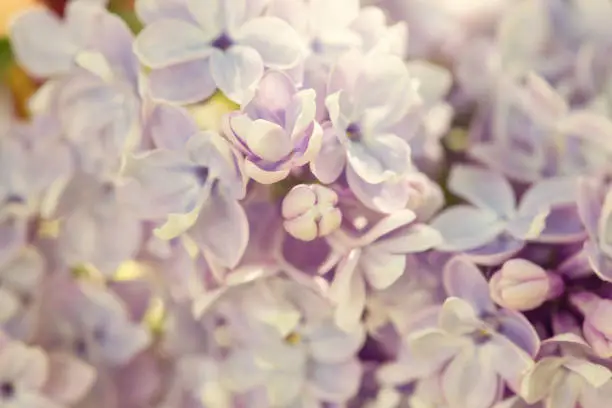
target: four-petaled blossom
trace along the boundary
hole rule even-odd
[[[411,150],[407,142],[395,133],[394,127],[420,100],[415,82],[400,58],[388,55],[376,56],[365,56],[357,52],[349,52],[339,59],[332,70],[328,86],[328,95],[325,102],[331,121],[324,126],[323,144],[317,159],[311,163],[311,170],[322,183],[331,183],[338,179],[346,165],[346,177],[351,190],[365,204],[385,213],[405,208],[408,200],[404,186],[404,177],[414,171],[411,160]]]
[[[554,209],[575,203],[576,197],[576,181],[571,178],[552,178],[533,185],[522,197],[518,205],[512,185],[500,174],[469,165],[457,165],[451,170],[448,186],[451,191],[473,205],[461,204],[446,208],[432,220],[431,225],[441,233],[444,239],[438,250],[452,252],[465,252],[478,262],[484,264],[498,264],[509,258],[523,248],[525,240],[537,240],[547,242],[571,241],[582,235],[582,225],[565,224],[572,218],[559,219],[555,216],[550,223],[547,218]]]
[[[439,244],[440,236],[436,231],[424,224],[413,223],[417,216],[410,210],[404,210],[385,217],[366,231],[355,235],[339,229],[326,238],[332,248],[329,258],[322,267],[321,272],[327,272],[335,265],[335,270],[329,293],[330,298],[336,303],[335,318],[339,327],[349,330],[359,324],[366,302],[366,290],[370,288],[377,290],[388,288],[404,273],[407,255],[426,251]]]
[[[260,81],[254,97],[240,112],[229,114],[226,120],[226,134],[235,147],[245,155],[244,171],[246,175],[263,184],[271,184],[286,178],[292,169],[305,165],[315,158],[321,146],[322,130],[320,126],[315,120],[316,107],[314,89],[298,90],[292,80],[284,74],[276,71],[268,71]]]
[[[449,407],[454,408],[466,407],[485,408],[490,407],[498,398],[499,392],[504,383],[513,390],[518,392],[522,375],[533,366],[532,356],[536,354],[539,348],[539,339],[534,329],[522,314],[506,309],[497,309],[490,297],[487,282],[476,266],[464,257],[459,256],[452,259],[446,264],[444,271],[444,284],[450,297],[445,301],[433,323],[409,334],[408,340],[414,357],[433,372],[437,369],[441,369],[441,388]]]
[[[169,239],[187,231],[200,248],[209,253],[225,266],[231,267],[236,266],[243,254],[248,240],[248,225],[244,209],[238,202],[245,195],[245,186],[238,156],[223,138],[215,132],[200,132],[188,115],[180,115],[181,108],[172,108],[179,111],[177,116],[168,115],[169,124],[155,133],[157,149],[130,157],[124,168],[124,174],[128,181],[124,188],[138,209],[142,218],[166,222],[158,231],[161,237]],[[182,132],[176,135],[173,131],[172,124]],[[164,112],[157,110],[159,116]]]
[[[275,69],[291,69],[300,62],[303,52],[297,32],[286,22],[276,17],[260,15],[266,2],[241,0],[189,0],[177,5],[178,12],[170,13],[158,8],[154,1],[141,0],[138,9],[147,25],[136,40],[135,51],[143,64],[152,68],[149,78],[151,95],[155,98],[178,103],[193,103],[208,98],[218,88],[229,98],[239,103],[247,101],[264,73],[264,67]]]
[[[341,212],[336,206],[338,199],[337,194],[332,190],[326,187],[318,185],[298,185],[293,188],[284,199],[282,203],[282,213],[284,220],[284,227],[287,232],[294,237],[304,241],[311,241],[318,237],[329,235],[331,233],[340,226],[342,218]]]
[[[612,397],[612,372],[605,362],[595,356],[587,343],[579,336],[573,333],[564,333],[551,338],[542,343],[543,347],[560,348],[561,355],[551,355],[545,354],[525,375],[521,384],[520,394],[527,403],[536,403],[541,401],[545,407],[594,408],[605,406]]]

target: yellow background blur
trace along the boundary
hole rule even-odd
[[[0,0],[0,36],[4,36],[6,33],[7,25],[9,20],[13,14],[23,9],[31,6],[37,3],[36,0]]]

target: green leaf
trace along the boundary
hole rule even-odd
[[[14,56],[12,50],[10,42],[7,36],[0,39],[0,76],[4,74],[7,69],[11,66],[14,60]]]

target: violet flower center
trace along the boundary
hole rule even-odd
[[[209,171],[208,167],[204,166],[200,166],[195,169],[195,174],[197,179],[201,185],[203,185],[208,181],[209,175]]]
[[[223,51],[227,50],[229,48],[233,45],[233,40],[225,33],[223,33],[217,37],[212,43],[212,46]]]
[[[355,141],[359,141],[362,139],[363,135],[359,124],[355,123],[350,123],[346,129],[346,133],[348,138]]]
[[[13,383],[7,381],[0,384],[0,398],[4,399],[8,399],[12,398],[15,394],[15,387]]]

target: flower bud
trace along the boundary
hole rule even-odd
[[[571,295],[570,300],[571,304],[579,310],[584,315],[583,330],[584,337],[591,346],[597,355],[604,358],[608,358],[612,357],[612,321],[609,319],[612,314],[612,300],[607,299],[603,299],[591,293],[584,292],[580,292]]]
[[[537,265],[529,261],[522,259],[513,259],[505,263],[492,277],[489,283],[490,293],[493,300],[501,306],[509,309],[523,311],[535,309],[548,300],[559,296],[564,290],[564,284],[562,280],[558,275],[546,271]]]
[[[332,190],[326,187],[319,185],[306,185],[302,184],[292,188],[282,202],[282,215],[285,220],[284,225],[285,230],[291,235],[299,240],[308,241],[314,240],[315,238],[327,235],[339,227],[341,222],[342,216],[340,211],[336,206],[338,199],[337,194]]]

